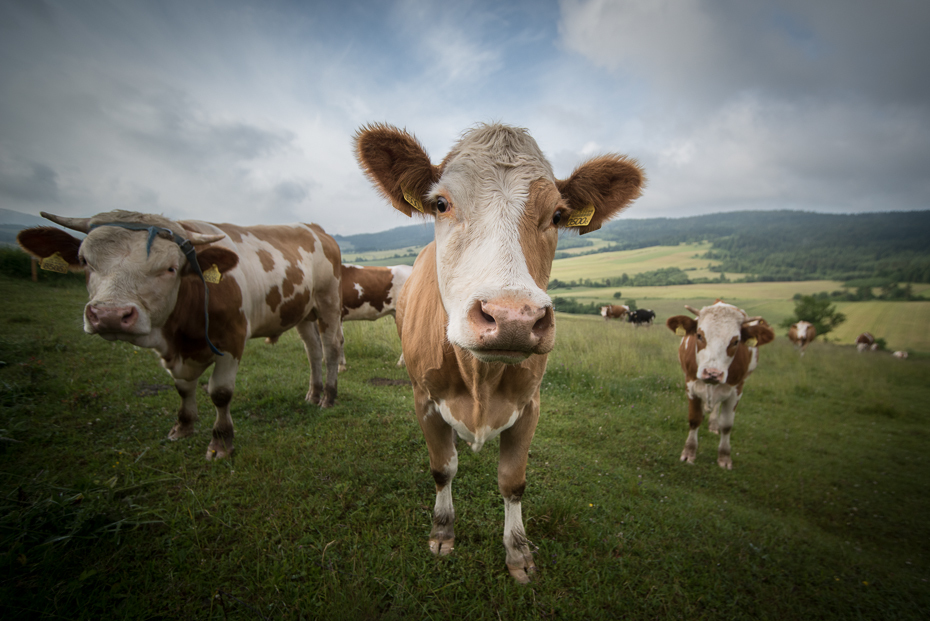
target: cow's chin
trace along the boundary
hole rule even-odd
[[[475,358],[484,363],[501,363],[513,365],[519,364],[526,360],[533,352],[493,349],[467,349]]]

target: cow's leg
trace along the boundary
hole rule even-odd
[[[191,380],[179,379],[175,378],[175,386],[181,398],[181,405],[177,415],[177,421],[168,434],[168,438],[174,441],[194,434],[194,424],[198,417],[196,398],[196,390],[198,385],[197,378]]]
[[[316,321],[307,320],[297,325],[296,329],[304,344],[311,370],[311,377],[309,389],[305,399],[314,404],[320,405],[322,401],[323,386],[322,375],[323,357],[321,340]]]
[[[689,424],[689,432],[686,443],[679,460],[694,464],[698,443],[698,430],[703,419],[703,405],[701,399],[689,396],[688,418]]]
[[[347,365],[345,356],[344,351],[345,340],[344,339],[344,334],[340,334],[341,344],[341,349],[339,357],[338,367],[338,371],[341,373],[347,371]]]
[[[708,420],[708,430],[712,433],[719,434],[719,422],[718,417],[719,415],[720,405],[718,402],[714,407],[710,413]]]
[[[443,419],[437,407],[423,395],[418,395],[415,388],[415,405],[418,419],[428,447],[431,473],[435,482],[436,496],[433,515],[433,524],[429,537],[429,546],[432,553],[438,555],[449,555],[454,548],[454,512],[451,483],[457,472],[458,459],[455,444],[455,432]]]
[[[720,435],[720,440],[718,448],[718,458],[717,462],[720,467],[731,470],[733,466],[731,456],[730,435],[735,417],[735,409],[740,399],[740,395],[734,391],[734,394],[725,401],[721,403],[718,418],[718,427]]]
[[[334,405],[337,395],[339,365],[346,363],[343,354],[344,337],[341,318],[339,312],[334,312],[327,314],[322,314],[317,322],[324,357],[326,364],[326,379],[324,387],[322,400],[320,405],[325,408]],[[334,310],[339,311],[340,307],[336,306]]]
[[[224,458],[232,454],[233,450],[234,431],[229,405],[234,393],[235,382],[239,364],[236,358],[229,353],[217,358],[214,369],[208,384],[208,391],[216,410],[216,418],[212,432],[212,438],[206,454],[207,460]]]
[[[504,502],[504,529],[503,540],[506,552],[506,563],[511,576],[517,581],[523,584],[528,583],[535,572],[536,568],[525,532],[522,516],[522,497],[526,484],[525,474],[529,449],[538,418],[538,400],[527,405],[515,425],[500,434],[500,454],[498,470],[498,483]]]

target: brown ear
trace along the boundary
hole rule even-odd
[[[197,253],[197,261],[203,272],[215,265],[222,275],[238,266],[239,256],[234,252],[228,249],[218,246],[201,249]]]
[[[395,208],[408,216],[416,213],[429,216],[433,209],[425,203],[425,197],[440,175],[439,167],[432,165],[425,150],[415,137],[406,132],[385,124],[371,124],[360,129],[356,134],[356,155],[361,168],[381,193],[390,200]]]
[[[81,269],[78,258],[78,251],[82,242],[68,233],[57,228],[51,227],[38,227],[21,230],[17,236],[17,242],[26,252],[40,259],[48,258],[57,252],[68,264],[71,269]]]
[[[743,324],[741,331],[741,340],[745,342],[749,339],[754,338],[757,340],[757,347],[766,344],[774,340],[775,334],[769,325],[763,320],[759,320],[758,323],[754,322],[751,324]]]
[[[612,154],[595,158],[586,162],[577,168],[567,180],[556,180],[557,187],[574,213],[593,205],[594,213],[590,223],[577,229],[581,235],[597,230],[608,220],[619,213],[641,195],[641,191],[645,184],[645,174],[636,161],[621,155]],[[572,220],[571,213],[561,221],[567,224]]]
[[[667,327],[672,331],[680,335],[679,329],[684,330],[685,334],[692,334],[696,333],[697,325],[697,321],[688,316],[681,315],[670,317],[666,322]]]

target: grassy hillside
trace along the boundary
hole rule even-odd
[[[700,257],[710,249],[710,244],[683,244],[675,246],[657,246],[626,251],[601,253],[561,259],[554,262],[550,278],[565,281],[590,279],[595,280],[622,276],[623,272],[632,275],[668,267],[677,267],[688,272],[690,278],[711,278],[719,276],[719,269],[713,269],[713,262]],[[740,275],[728,275],[728,277],[736,278]]]
[[[232,404],[237,451],[233,459],[215,463],[203,460],[213,417],[208,395],[199,393],[199,433],[178,442],[166,441],[179,401],[151,352],[81,334],[82,291],[76,287],[54,288],[0,277],[6,303],[0,307],[0,584],[2,619],[569,619],[922,619],[930,606],[930,483],[926,478],[930,360],[900,361],[816,342],[802,360],[783,337],[762,349],[762,364],[747,383],[733,432],[734,471],[715,466],[715,437],[703,432],[695,466],[677,460],[687,435],[686,408],[673,333],[588,318],[558,316],[558,337],[544,383],[540,423],[531,449],[523,514],[540,573],[530,587],[516,586],[506,573],[502,543],[503,509],[496,484],[497,452],[493,445],[476,454],[459,444],[459,474],[454,483],[457,545],[450,558],[433,559],[426,546],[435,491],[404,371],[393,366],[400,349],[391,319],[346,325],[348,371],[340,376],[337,406],[323,411],[304,403],[308,372],[301,344],[292,331],[273,348],[256,339],[247,348]]]

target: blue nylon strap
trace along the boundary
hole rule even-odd
[[[205,338],[210,348],[216,355],[223,356],[224,354],[219,351],[210,340],[209,335],[209,290],[196,256],[196,252],[192,243],[187,239],[180,236],[170,229],[155,226],[136,223],[123,223],[116,222],[112,223],[93,224],[89,227],[88,232],[96,228],[104,226],[112,226],[137,231],[147,231],[148,235],[146,247],[148,257],[154,240],[159,234],[167,234],[173,242],[177,244],[187,259],[192,269],[200,278],[204,285]]]

